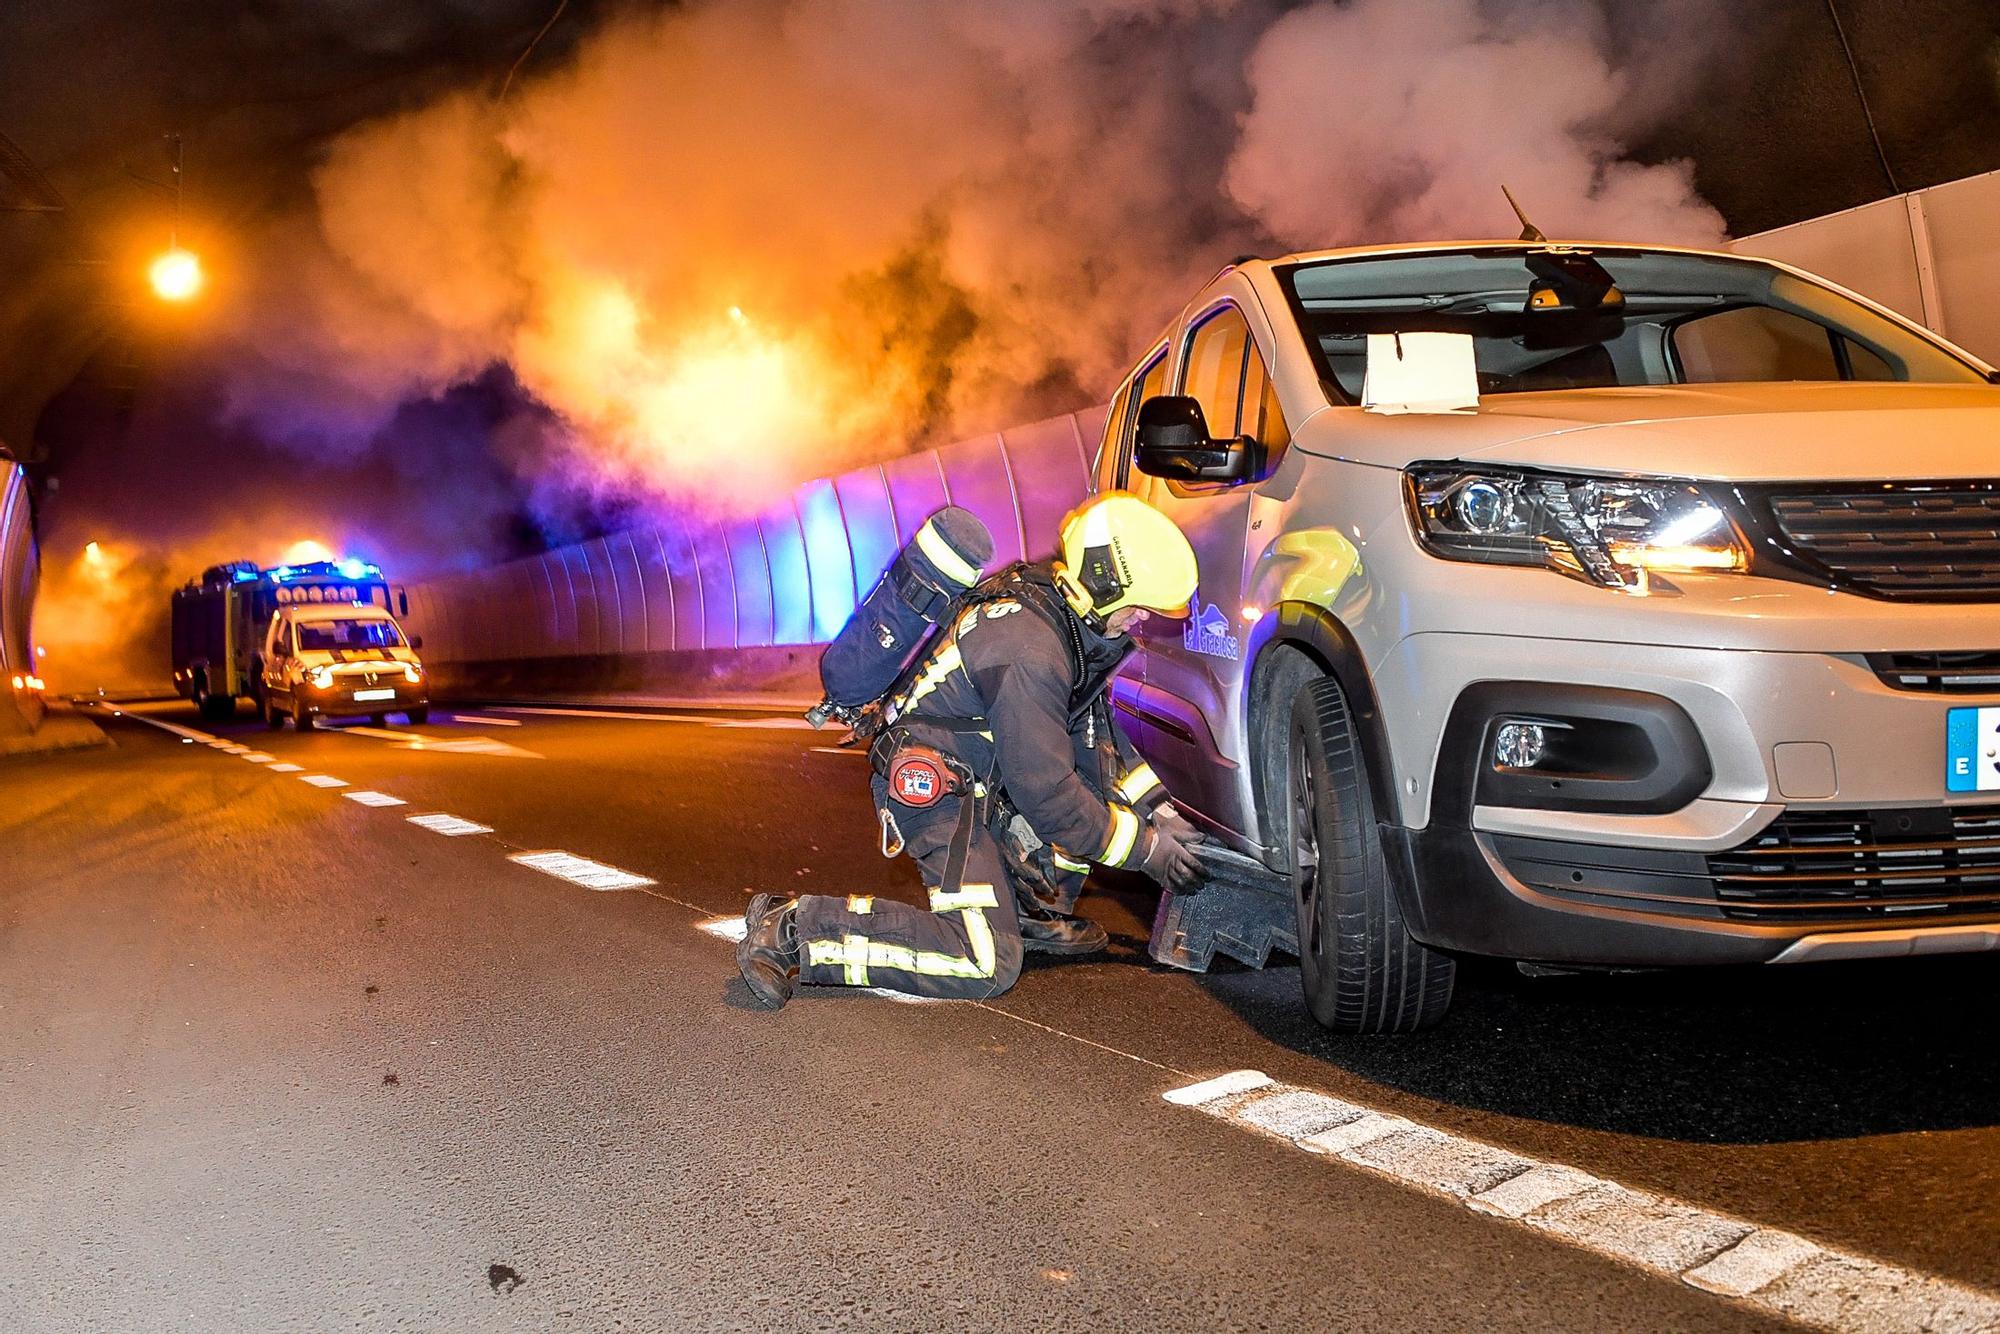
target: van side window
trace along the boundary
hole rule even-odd
[[[1129,381],[1110,404],[1093,469],[1094,489],[1098,494],[1117,489],[1119,485],[1118,476],[1121,469],[1120,448],[1125,426],[1131,411],[1134,383]]]
[[[1168,365],[1166,352],[1163,348],[1153,359],[1131,377],[1128,390],[1114,402],[1106,423],[1106,433],[1096,474],[1098,491],[1130,488],[1133,484],[1131,476],[1131,463],[1137,415],[1144,402],[1165,392]]]
[[[1256,478],[1260,481],[1274,474],[1292,439],[1275,388],[1256,345],[1253,340],[1248,346],[1242,413],[1242,433],[1254,437],[1263,446],[1263,461]]]
[[[1189,344],[1182,392],[1199,401],[1210,435],[1219,439],[1242,434],[1239,423],[1244,384],[1245,354],[1250,342],[1248,326],[1239,310],[1232,306],[1223,308],[1197,327]]]

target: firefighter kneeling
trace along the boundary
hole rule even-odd
[[[1133,495],[1114,493],[1095,498],[1064,520],[1058,561],[1011,567],[974,588],[882,712],[891,722],[875,737],[873,791],[886,855],[905,850],[918,864],[929,895],[929,909],[869,896],[754,897],[737,961],[751,992],[771,1008],[789,1000],[794,984],[876,986],[925,997],[986,998],[1005,992],[1017,979],[1024,948],[1083,954],[1106,944],[1102,929],[1071,914],[1090,862],[1141,870],[1162,885],[1186,890],[1200,883],[1199,835],[1165,799],[1165,792],[1113,720],[1105,695],[1110,677],[1131,649],[1129,631],[1150,614],[1184,617],[1198,581],[1194,553],[1174,522]]]

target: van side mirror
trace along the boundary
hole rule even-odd
[[[424,646],[424,641],[422,636],[418,635],[410,638],[410,645],[413,651],[421,651]]]
[[[1134,464],[1145,474],[1183,482],[1240,482],[1255,475],[1262,450],[1255,438],[1244,436],[1221,440],[1211,439],[1199,401],[1190,396],[1164,395],[1151,398],[1142,403],[1137,419]]]

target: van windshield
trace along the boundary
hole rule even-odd
[[[298,644],[301,651],[339,651],[399,647],[405,642],[395,623],[385,619],[352,619],[348,620],[304,622],[297,625]]]
[[[1934,383],[1984,383],[1982,371],[1931,341],[1832,289],[1756,260],[1606,247],[1575,251],[1527,246],[1319,261],[1279,267],[1277,273],[1322,378],[1338,401],[1359,402],[1369,333],[1439,331],[1471,334],[1482,394],[1642,385],[1771,381],[1910,381]],[[1593,310],[1528,308],[1537,267],[1578,252],[1613,282],[1624,299]]]

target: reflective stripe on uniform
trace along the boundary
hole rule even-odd
[[[935,653],[918,680],[914,682],[898,712],[906,712],[930,693],[937,689],[952,672],[961,668],[964,663],[956,643],[947,643]]]
[[[987,884],[968,884],[955,891],[934,888],[929,890],[929,903],[932,912],[946,912],[969,908],[994,908],[999,905],[993,885]]]
[[[1112,824],[1106,847],[1100,860],[1109,865],[1122,866],[1133,851],[1138,839],[1139,823],[1137,816],[1129,809],[1113,802],[1109,807]]]
[[[847,900],[847,910],[851,913],[859,915],[871,914],[873,907],[873,896],[862,896],[850,895]]]
[[[970,587],[979,581],[980,571],[957,553],[937,530],[932,519],[922,524],[915,537],[915,543],[925,556],[945,575],[963,586]]]
[[[1128,803],[1139,803],[1162,785],[1149,763],[1142,763],[1117,781],[1116,794]]]
[[[979,979],[992,978],[996,968],[996,941],[983,911],[999,906],[995,888],[989,884],[968,884],[955,891],[931,890],[932,912],[959,912],[972,954],[969,958],[918,950],[853,934],[837,939],[806,941],[805,957],[812,965],[841,966],[845,985],[869,986],[871,968],[889,968],[919,975]]]
[[[1068,857],[1059,849],[1051,845],[1049,849],[1052,859],[1059,869],[1074,873],[1087,873],[1090,869],[1087,863],[1076,861]]]

